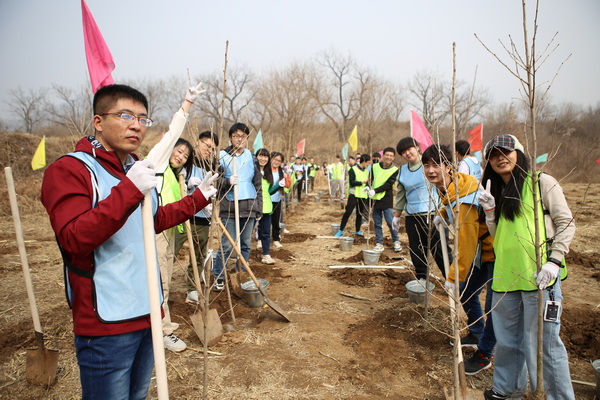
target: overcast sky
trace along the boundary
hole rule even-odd
[[[521,1],[517,0],[439,0],[305,1],[265,0],[247,1],[151,0],[87,0],[88,5],[117,64],[113,76],[115,81],[144,78],[166,78],[174,75],[187,76],[187,68],[194,75],[221,71],[224,63],[225,42],[229,40],[229,67],[245,65],[257,73],[287,66],[293,61],[308,59],[329,48],[351,55],[361,64],[393,82],[405,84],[418,72],[425,70],[440,74],[449,81],[452,76],[452,42],[457,42],[457,77],[471,83],[477,66],[477,84],[488,89],[495,103],[506,103],[519,96],[519,84],[482,46],[474,37],[475,33],[504,60],[508,59],[499,42],[507,43],[510,34],[522,49]],[[0,119],[11,120],[6,105],[8,89],[49,87],[54,84],[77,88],[89,80],[84,51],[80,0],[0,0],[0,48],[2,72],[0,76]],[[538,50],[542,49],[556,32],[558,48],[539,72],[538,83],[551,79],[559,65],[571,54],[550,91],[554,103],[569,102],[587,106],[600,104],[600,0],[540,0]]]

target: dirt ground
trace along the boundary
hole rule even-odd
[[[268,295],[293,320],[289,324],[268,307],[249,308],[244,300],[233,297],[234,325],[225,292],[212,294],[213,307],[217,308],[227,331],[220,342],[211,348],[208,363],[208,397],[212,399],[361,399],[444,399],[443,388],[452,386],[452,362],[448,333],[450,329],[448,305],[438,281],[426,316],[424,305],[409,302],[404,284],[413,278],[410,268],[406,233],[400,234],[404,249],[399,254],[388,248],[382,255],[379,265],[405,266],[409,269],[329,269],[333,265],[361,265],[361,250],[372,247],[372,243],[357,239],[349,252],[341,252],[337,240],[318,237],[331,234],[330,224],[340,222],[342,211],[338,203],[330,202],[325,195],[318,203],[311,195],[286,215],[286,226],[290,233],[283,236],[283,248],[270,252],[277,263],[273,266],[262,265],[254,246],[251,256],[251,266],[257,277],[269,280]],[[48,390],[28,385],[25,380],[25,350],[34,346],[33,326],[29,310],[12,220],[9,216],[0,218],[0,266],[3,278],[0,282],[0,399],[80,399],[79,379],[73,343],[71,315],[65,300],[61,259],[46,214],[22,215],[27,251],[47,346],[60,352],[57,384]],[[571,274],[564,284],[565,301],[562,322],[562,337],[568,349],[572,379],[594,383],[595,377],[589,360],[600,359],[600,234],[600,185],[565,184],[564,188],[577,221],[577,233],[567,260]],[[190,346],[185,352],[166,354],[170,399],[198,399],[202,396],[203,362],[202,346],[189,320],[195,306],[185,303],[184,270],[188,262],[183,248],[172,282],[171,318],[182,325],[176,333]],[[481,390],[491,387],[493,370],[489,369],[466,379],[470,387]],[[577,399],[594,399],[594,388],[575,382],[574,387]],[[157,398],[154,378],[148,398]]]

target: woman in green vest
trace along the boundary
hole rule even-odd
[[[566,278],[567,273],[564,260],[575,232],[574,221],[561,187],[555,179],[546,174],[539,174],[538,184],[533,186],[528,160],[521,144],[514,135],[498,135],[485,145],[484,156],[487,161],[480,190],[479,201],[484,210],[489,231],[494,237],[494,249],[496,257],[492,283],[492,296],[494,328],[497,341],[493,387],[485,392],[485,399],[498,399],[511,398],[527,391],[529,377],[529,390],[536,391],[538,312],[538,290],[543,291],[545,316],[543,326],[543,376],[546,399],[574,399],[566,349],[559,335],[562,297],[561,280]],[[536,267],[535,239],[534,190],[537,194],[537,217],[542,255],[540,272]]]
[[[339,238],[343,235],[345,227],[352,212],[356,207],[356,212],[355,235],[362,235],[359,228],[361,227],[363,214],[367,214],[367,207],[366,202],[368,198],[368,194],[365,188],[369,181],[369,172],[367,168],[370,164],[371,157],[367,154],[362,154],[359,160],[359,164],[354,165],[349,171],[349,187],[350,187],[348,199],[343,217],[340,224],[340,228],[334,236]]]

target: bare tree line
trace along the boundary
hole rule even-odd
[[[164,131],[190,82],[203,81],[207,91],[197,104],[192,121],[196,129],[217,131],[222,112],[220,103],[224,102],[223,117],[225,127],[240,121],[250,125],[254,135],[261,129],[266,147],[292,155],[299,140],[307,138],[307,153],[321,159],[329,159],[339,152],[355,125],[359,125],[359,151],[369,152],[392,146],[402,137],[409,135],[407,119],[409,108],[417,111],[434,138],[446,143],[451,141],[451,111],[452,81],[441,74],[425,70],[419,72],[403,85],[384,79],[351,57],[330,49],[320,53],[313,59],[257,74],[246,66],[231,67],[228,73],[227,93],[222,94],[222,77],[219,71],[197,75],[189,78],[175,76],[163,79],[140,79],[123,82],[139,89],[148,96],[150,116],[156,121],[156,130]],[[49,88],[10,90],[8,107],[20,125],[12,129],[50,136],[79,136],[91,134],[91,92],[87,83],[76,88],[53,85]],[[568,151],[577,162],[588,163],[592,162],[600,144],[596,133],[600,115],[599,107],[586,110],[571,104],[554,106],[548,97],[539,107],[538,115],[541,137],[547,139],[548,149],[557,148],[556,144],[566,139],[578,145],[560,151]],[[475,77],[472,82],[458,81],[456,87],[456,131],[459,139],[466,139],[468,131],[479,123],[484,123],[484,139],[499,132],[519,134],[526,112],[522,104],[492,104],[488,90],[478,86]],[[8,131],[7,121],[0,121],[1,130]]]

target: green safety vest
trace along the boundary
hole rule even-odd
[[[271,195],[269,193],[270,184],[269,183],[265,178],[262,178],[262,188],[263,204],[263,208],[262,213],[265,214],[271,214],[273,210],[273,204],[271,199]]]
[[[383,185],[399,168],[393,165],[386,169],[383,169],[379,163],[372,165],[373,179],[372,188],[377,188]],[[374,195],[371,199],[378,200],[383,198],[386,193],[385,191],[383,192],[379,192]]]
[[[496,292],[521,291],[533,291],[537,289],[534,273],[536,269],[534,239],[535,235],[534,222],[532,183],[531,177],[527,177],[523,185],[521,197],[521,208],[520,213],[513,221],[507,220],[502,214],[498,222],[494,239],[495,260],[492,284],[492,290]],[[542,244],[541,252],[542,256],[542,266],[547,260],[546,229],[544,221],[544,213],[541,198],[541,192],[538,185],[538,220],[540,224],[540,240]],[[561,281],[567,277],[567,267],[560,269]],[[548,286],[555,284],[554,279]]]
[[[331,179],[334,180],[338,180],[342,179],[343,175],[343,164],[339,163],[335,163],[332,168],[332,174]]]
[[[316,169],[314,164],[308,163],[308,165],[311,169],[312,168],[309,174],[310,177],[315,177],[316,173]]]
[[[368,180],[369,175],[369,171],[365,170],[361,170],[357,164],[351,168],[354,170],[356,181],[364,181]],[[365,199],[369,197],[367,191],[362,191],[366,185],[362,183],[362,185],[354,187],[355,191],[354,192],[354,197],[359,198]]]
[[[162,182],[159,182],[160,192],[160,204],[164,206],[165,205],[181,200],[181,191],[179,183],[176,176],[174,172],[169,165],[164,172],[162,178]],[[184,232],[183,224],[178,224],[177,228],[180,233]]]

